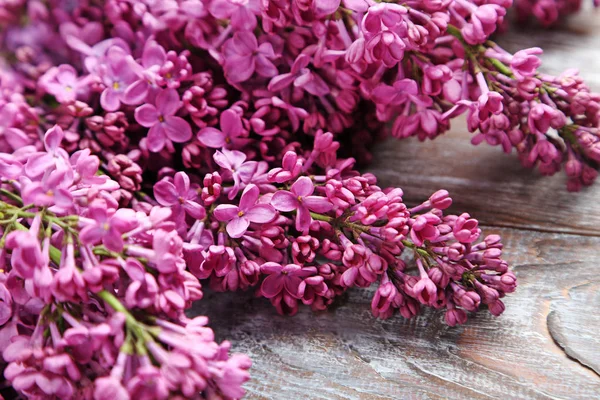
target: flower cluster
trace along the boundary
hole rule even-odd
[[[448,130],[451,118],[466,112],[474,143],[485,142],[518,152],[523,163],[550,175],[565,166],[571,190],[593,182],[600,159],[598,130],[600,97],[592,93],[572,70],[556,77],[538,73],[540,49],[526,49],[511,55],[488,39],[503,22],[511,0],[478,1],[464,0],[385,2],[366,0],[176,0],[81,2],[15,0],[3,5],[0,15],[5,62],[0,65],[0,226],[1,351],[6,362],[5,376],[15,389],[31,398],[239,398],[251,364],[245,356],[229,354],[229,343],[217,344],[203,317],[188,319],[183,311],[202,296],[201,281],[217,291],[253,290],[283,314],[294,314],[302,304],[324,311],[347,288],[375,286],[371,310],[376,317],[414,316],[422,306],[443,310],[448,325],[464,323],[468,314],[486,306],[495,316],[504,311],[503,296],[515,290],[517,280],[504,260],[499,236],[482,236],[477,221],[468,214],[452,214],[449,194],[441,189],[416,208],[404,205],[400,188],[380,188],[373,174],[360,174],[356,165],[370,161],[368,145],[389,129],[393,136],[432,139]]]
[[[5,362],[4,375],[15,390],[30,398],[97,399],[237,398],[243,395],[241,384],[249,378],[250,359],[242,355],[229,355],[229,342],[217,343],[205,317],[186,318],[183,311],[194,301],[202,298],[201,284],[187,269],[182,253],[183,240],[176,231],[176,209],[158,206],[148,207],[120,208],[117,200],[119,184],[105,175],[98,175],[100,160],[86,149],[69,154],[57,145],[66,139],[63,130],[57,126],[45,133],[43,152],[28,145],[11,154],[3,154],[0,163],[2,174],[0,193],[0,261],[2,268],[0,275],[2,356]]]
[[[566,15],[575,13],[581,9],[582,5],[582,0],[515,0],[515,6],[518,18],[522,21],[526,21],[528,18],[533,17],[543,26],[547,27],[557,23]],[[593,5],[597,8],[600,4],[599,0],[594,0]]]

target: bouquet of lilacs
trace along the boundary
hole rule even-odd
[[[517,16],[520,21],[525,21],[532,17],[542,25],[546,27],[551,26],[557,23],[566,16],[580,11],[582,4],[582,0],[516,0],[515,5]],[[600,0],[593,0],[593,6],[596,7],[600,6]]]
[[[202,284],[216,291],[251,290],[270,301],[279,313],[293,315],[302,304],[323,311],[349,288],[373,286],[372,312],[378,318],[412,317],[425,307],[441,309],[449,326],[466,322],[467,314],[486,306],[494,316],[504,312],[502,297],[516,289],[516,278],[502,258],[502,243],[497,235],[482,236],[476,218],[447,211],[453,201],[445,190],[438,191],[420,205],[406,206],[401,188],[381,188],[372,174],[360,174],[355,166],[370,161],[369,144],[389,130],[394,137],[433,138],[449,129],[450,119],[466,111],[474,143],[485,141],[509,151],[514,147],[525,164],[553,174],[565,164],[571,190],[592,182],[597,175],[599,95],[592,94],[573,70],[556,77],[539,73],[539,48],[510,54],[488,39],[502,22],[511,1],[430,0],[401,3],[364,0],[278,0],[274,1],[188,0],[79,2],[14,0],[1,6],[3,64],[0,73],[0,244],[1,348],[7,385],[28,398],[160,399],[173,398],[239,398],[251,364],[246,356],[229,353],[230,343],[217,344],[204,316],[190,319],[184,312],[202,296]]]

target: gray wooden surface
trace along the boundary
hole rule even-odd
[[[253,298],[252,293],[230,294],[207,293],[206,300],[195,306],[198,312],[208,315],[219,339],[231,339],[235,350],[247,353],[253,359],[252,380],[247,385],[249,399],[432,399],[447,398],[556,399],[600,399],[600,183],[576,195],[566,192],[564,175],[548,178],[520,167],[515,155],[504,155],[500,149],[487,146],[471,147],[464,123],[460,122],[445,136],[424,144],[412,140],[387,142],[376,147],[375,163],[370,168],[384,186],[393,185],[403,187],[408,204],[417,204],[438,188],[447,188],[456,200],[454,209],[471,213],[484,223],[486,233],[499,233],[504,237],[506,254],[520,280],[517,292],[506,299],[506,312],[498,319],[483,311],[462,326],[450,329],[443,322],[443,314],[431,311],[409,321],[399,317],[385,321],[375,320],[370,313],[370,291],[352,290],[336,308],[317,315],[304,308],[293,318],[280,317],[265,300]],[[568,66],[577,66],[594,89],[600,92],[600,13],[589,12],[570,20],[564,27],[551,32],[519,31],[503,37],[501,43],[509,49],[538,45],[545,48],[545,71],[556,73]]]

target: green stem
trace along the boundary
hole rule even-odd
[[[122,303],[111,293],[105,290],[103,290],[97,293],[98,297],[102,298],[112,309],[125,315],[127,323],[133,325],[138,325],[138,322]]]
[[[496,69],[496,70],[504,75],[505,75],[512,78],[513,76],[511,69],[499,60],[494,58],[488,57],[486,57],[486,60],[490,62]]]
[[[316,220],[328,222],[334,225],[345,227],[351,229],[355,231],[359,231],[364,233],[368,233],[370,228],[366,226],[359,224],[346,221],[340,219],[312,212],[310,212],[311,217]]]
[[[500,73],[509,77],[514,77],[511,69],[499,60],[494,58],[488,57],[484,58]],[[461,42],[467,53],[472,53],[470,50],[472,47],[465,42],[461,32],[459,28],[452,25],[447,25],[447,32],[456,38]],[[480,45],[475,48],[482,54],[486,51],[486,46]]]
[[[453,25],[449,24],[448,24],[446,32],[448,33],[456,38],[460,41],[465,45],[466,45],[466,42],[464,42],[464,39],[461,32],[459,28]]]
[[[135,344],[135,348],[138,354],[143,355],[147,354],[144,342],[153,340],[149,332],[147,327],[138,321],[118,299],[115,295],[106,290],[102,290],[96,294],[109,305],[112,309],[125,315],[127,327],[135,336],[139,341]],[[51,245],[49,249],[49,257],[54,264],[60,265],[62,252],[59,249]],[[121,256],[104,248],[95,248],[94,253],[112,256]],[[15,219],[14,223],[10,225],[19,230],[24,231],[30,230]],[[57,218],[49,217],[54,223]],[[73,240],[69,234],[68,240]]]
[[[7,197],[16,202],[20,205],[24,204],[23,203],[22,199],[17,195],[5,189],[0,189],[0,194],[1,194]]]
[[[310,212],[311,217],[316,220],[327,222],[332,222],[334,218],[329,216],[324,215],[312,212]]]

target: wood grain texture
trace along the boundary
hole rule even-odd
[[[548,315],[547,321],[550,333],[553,338],[565,352],[569,356],[593,370],[600,375],[600,338],[598,334],[600,330],[600,316],[596,310],[600,302],[600,286],[596,281],[578,285],[568,289],[568,297],[559,299],[551,302],[551,311]]]
[[[354,290],[333,309],[316,315],[305,308],[293,318],[279,317],[266,300],[253,298],[252,293],[240,294],[209,293],[206,300],[198,303],[193,313],[207,313],[218,337],[233,340],[235,350],[246,352],[254,360],[253,379],[247,386],[250,399],[347,399],[452,398],[549,399],[553,398],[590,399],[600,396],[600,377],[584,364],[599,364],[597,326],[589,325],[585,314],[600,308],[600,296],[569,297],[569,290],[587,285],[600,286],[597,268],[600,259],[600,238],[505,229],[491,229],[503,236],[510,251],[509,256],[520,282],[517,293],[506,299],[507,311],[498,319],[485,312],[475,315],[462,327],[448,328],[440,312],[428,312],[410,321],[399,316],[386,321],[375,320],[370,314],[370,291]],[[570,359],[555,342],[546,324],[551,312],[558,316],[553,323],[574,350],[572,357],[583,355],[581,363]],[[587,326],[590,330],[587,335],[581,333]]]
[[[514,155],[504,155],[499,148],[468,145],[469,137],[463,122],[458,122],[449,134],[425,144],[410,140],[385,142],[375,149],[375,162],[369,170],[378,176],[382,185],[402,186],[409,204],[417,204],[441,187],[448,189],[456,200],[454,208],[474,215],[487,225],[486,233],[500,233],[504,238],[506,255],[520,280],[517,292],[506,298],[506,312],[498,319],[485,312],[472,316],[464,326],[453,328],[445,326],[442,313],[429,312],[409,321],[399,316],[387,321],[375,320],[370,313],[370,291],[353,289],[328,312],[316,314],[304,308],[293,318],[279,316],[266,300],[254,298],[252,293],[235,294],[206,293],[206,299],[194,306],[193,312],[208,315],[218,338],[232,340],[234,350],[247,353],[253,360],[252,379],[247,385],[249,399],[259,399],[589,399],[600,398],[600,315],[600,201],[600,184],[574,195],[565,191],[565,176],[541,177],[537,172],[523,169]],[[600,89],[600,14],[586,13],[554,32],[522,31],[505,36],[501,41],[510,49],[538,45],[545,48],[545,71],[556,73],[568,66],[578,66],[596,91]]]

